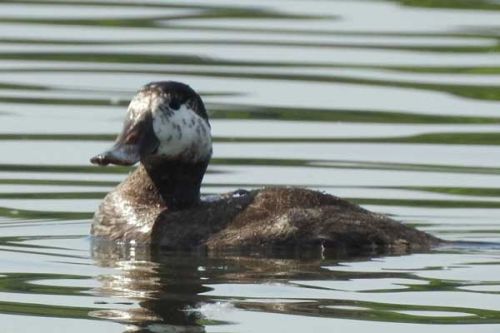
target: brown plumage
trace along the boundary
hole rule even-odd
[[[188,210],[161,214],[155,222],[152,235],[152,242],[173,248],[190,248],[202,245],[211,249],[264,247],[272,245],[282,247],[300,247],[319,246],[347,249],[379,249],[399,252],[409,250],[425,250],[439,243],[438,239],[421,231],[392,220],[384,215],[373,213],[347,201],[334,196],[315,191],[300,188],[280,187],[270,187],[249,192],[247,195],[232,197],[230,193],[217,202],[201,204]]]

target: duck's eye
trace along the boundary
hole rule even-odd
[[[178,101],[174,99],[170,101],[169,105],[170,109],[177,110],[180,108],[180,105]]]

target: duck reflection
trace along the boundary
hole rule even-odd
[[[103,241],[92,241],[92,255],[97,265],[116,269],[113,274],[99,276],[100,287],[96,288],[96,294],[111,297],[123,298],[125,302],[119,302],[118,305],[129,305],[115,310],[104,310],[94,311],[91,316],[125,323],[130,325],[127,331],[140,332],[156,331],[173,332],[204,332],[203,326],[199,322],[200,316],[193,310],[202,299],[198,295],[210,289],[201,285],[204,277],[199,263],[193,257],[187,258],[153,251],[147,246],[138,246],[131,244],[119,244]]]
[[[172,252],[129,244],[117,244],[113,242],[95,240],[92,244],[92,255],[97,265],[116,269],[112,274],[99,276],[100,286],[94,290],[96,294],[104,296],[123,298],[124,302],[116,302],[116,310],[101,310],[92,312],[90,316],[121,322],[129,325],[127,332],[204,332],[204,324],[222,324],[224,323],[205,320],[197,309],[221,300],[204,294],[212,289],[206,285],[222,283],[242,283],[287,282],[291,279],[339,279],[338,273],[321,268],[326,265],[333,265],[347,254],[337,252],[334,258],[331,253],[326,261],[323,253],[318,249],[296,252],[271,250],[267,251],[236,253]],[[261,304],[255,310],[275,312],[277,303],[269,304],[272,308],[264,309]],[[231,300],[238,307],[246,307],[235,300]]]

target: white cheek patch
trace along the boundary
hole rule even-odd
[[[210,128],[207,122],[193,111],[185,104],[181,105],[178,110],[173,110],[169,109],[166,103],[160,103],[152,108],[153,120],[153,129],[160,143],[158,149],[157,154],[192,161],[199,161],[208,159],[211,155],[212,151],[212,146]]]

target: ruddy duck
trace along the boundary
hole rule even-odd
[[[205,107],[199,95],[187,85],[177,82],[167,81],[150,83],[142,87],[130,103],[122,131],[111,149],[92,158],[90,162],[103,166],[110,164],[130,166],[140,161],[138,168],[114,190],[107,195],[96,213],[91,230],[92,235],[115,240],[149,243],[171,248],[193,248],[206,247],[211,249],[264,246],[300,246],[319,245],[324,247],[405,249],[423,250],[441,242],[438,238],[395,221],[384,215],[373,213],[347,201],[331,195],[301,188],[281,187],[271,187],[250,191],[240,190],[222,195],[215,200],[200,200],[200,186],[212,154],[212,143],[209,121]]]

